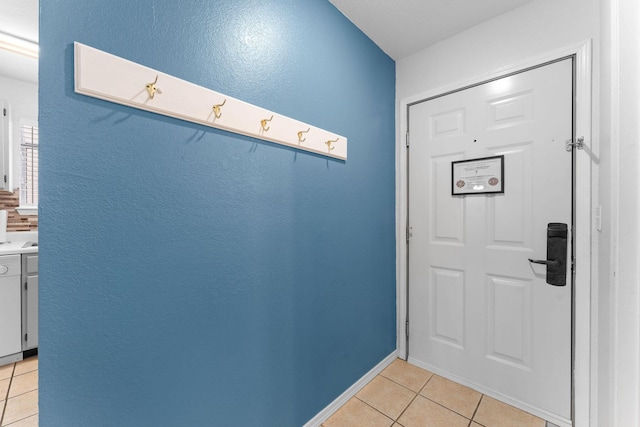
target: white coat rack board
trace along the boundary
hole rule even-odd
[[[75,44],[75,92],[85,95],[140,109],[292,147],[343,160],[347,160],[347,138],[276,113],[141,65],[77,42]]]

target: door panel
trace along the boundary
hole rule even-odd
[[[528,263],[528,258],[545,259],[547,224],[553,222],[572,224],[572,154],[565,149],[565,140],[572,138],[572,60],[568,59],[413,105],[409,109],[409,221],[412,231],[409,248],[409,361],[471,384],[554,421],[571,419],[571,273],[567,267],[568,287],[558,287],[545,284],[545,266]],[[504,155],[504,194],[451,195],[451,161]]]
[[[488,357],[497,362],[526,369],[531,369],[531,331],[532,327],[531,310],[531,281],[515,279],[506,277],[487,276],[487,289],[488,295],[487,304],[488,322],[487,339]]]
[[[432,316],[431,323],[433,327],[431,334],[434,338],[458,348],[462,348],[464,344],[464,272],[455,270],[449,270],[438,268],[432,268],[432,276],[430,293],[432,302],[430,309]]]

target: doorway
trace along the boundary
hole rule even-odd
[[[408,361],[500,398],[561,425],[571,425],[572,262],[564,263],[565,287],[546,283],[548,268],[528,261],[546,256],[548,223],[567,224],[567,254],[570,261],[574,255],[571,247],[573,224],[573,148],[564,141],[573,142],[574,56],[408,104],[407,120],[410,139],[407,164],[408,186]],[[453,195],[452,165],[463,160],[462,166],[479,166],[477,159],[502,157],[501,170],[504,180],[493,178],[505,192],[486,193],[483,188]]]

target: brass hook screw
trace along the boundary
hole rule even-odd
[[[302,137],[302,136],[304,133],[308,133],[310,130],[310,128],[309,127],[306,131],[299,131],[297,134],[298,138],[298,142],[300,143],[305,141],[307,139]]]
[[[225,105],[226,101],[226,99],[225,98],[222,104],[217,104],[213,105],[212,109],[214,113],[216,118],[220,118],[221,116],[221,107]]]
[[[328,149],[329,152],[333,150],[336,147],[332,146],[332,143],[336,142],[340,139],[338,138],[334,139],[336,140],[329,140],[324,143],[327,145]]]
[[[156,84],[158,80],[158,76],[157,74],[155,80],[151,83],[146,84],[146,89],[149,95],[150,99],[154,99],[155,94],[156,92],[160,94],[163,92],[160,89],[156,87]]]
[[[261,124],[262,128],[264,131],[268,131],[270,128],[271,127],[267,126],[267,122],[271,121],[273,119],[273,115],[270,117],[272,118],[266,119],[261,120]]]

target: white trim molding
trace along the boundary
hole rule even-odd
[[[399,358],[408,358],[406,337],[407,295],[407,248],[406,241],[407,219],[407,150],[406,143],[408,106],[415,102],[494,79],[566,57],[575,55],[576,73],[575,93],[576,103],[575,137],[584,137],[583,150],[576,150],[576,195],[575,204],[576,271],[574,293],[574,425],[582,427],[590,425],[590,404],[592,396],[592,353],[591,296],[597,285],[592,278],[592,265],[596,251],[593,247],[592,202],[595,190],[592,180],[593,170],[598,162],[598,146],[592,138],[592,40],[587,40],[530,59],[514,66],[501,68],[487,75],[482,75],[466,81],[457,82],[399,100],[398,110],[399,122],[399,132],[396,143],[396,230],[397,330],[397,345]]]
[[[610,327],[612,331],[611,354],[612,389],[611,396],[611,413],[610,426],[640,426],[640,220],[640,191],[638,191],[640,154],[638,142],[640,138],[640,127],[637,119],[640,112],[640,63],[638,59],[640,30],[637,25],[640,15],[640,6],[637,1],[610,0],[611,80],[609,89],[611,98],[611,203],[612,221],[611,262],[612,266],[611,283]]]
[[[388,366],[397,358],[397,351],[394,351],[379,363],[326,407],[304,425],[303,427],[319,427],[332,415],[350,399],[354,396],[367,384]]]

